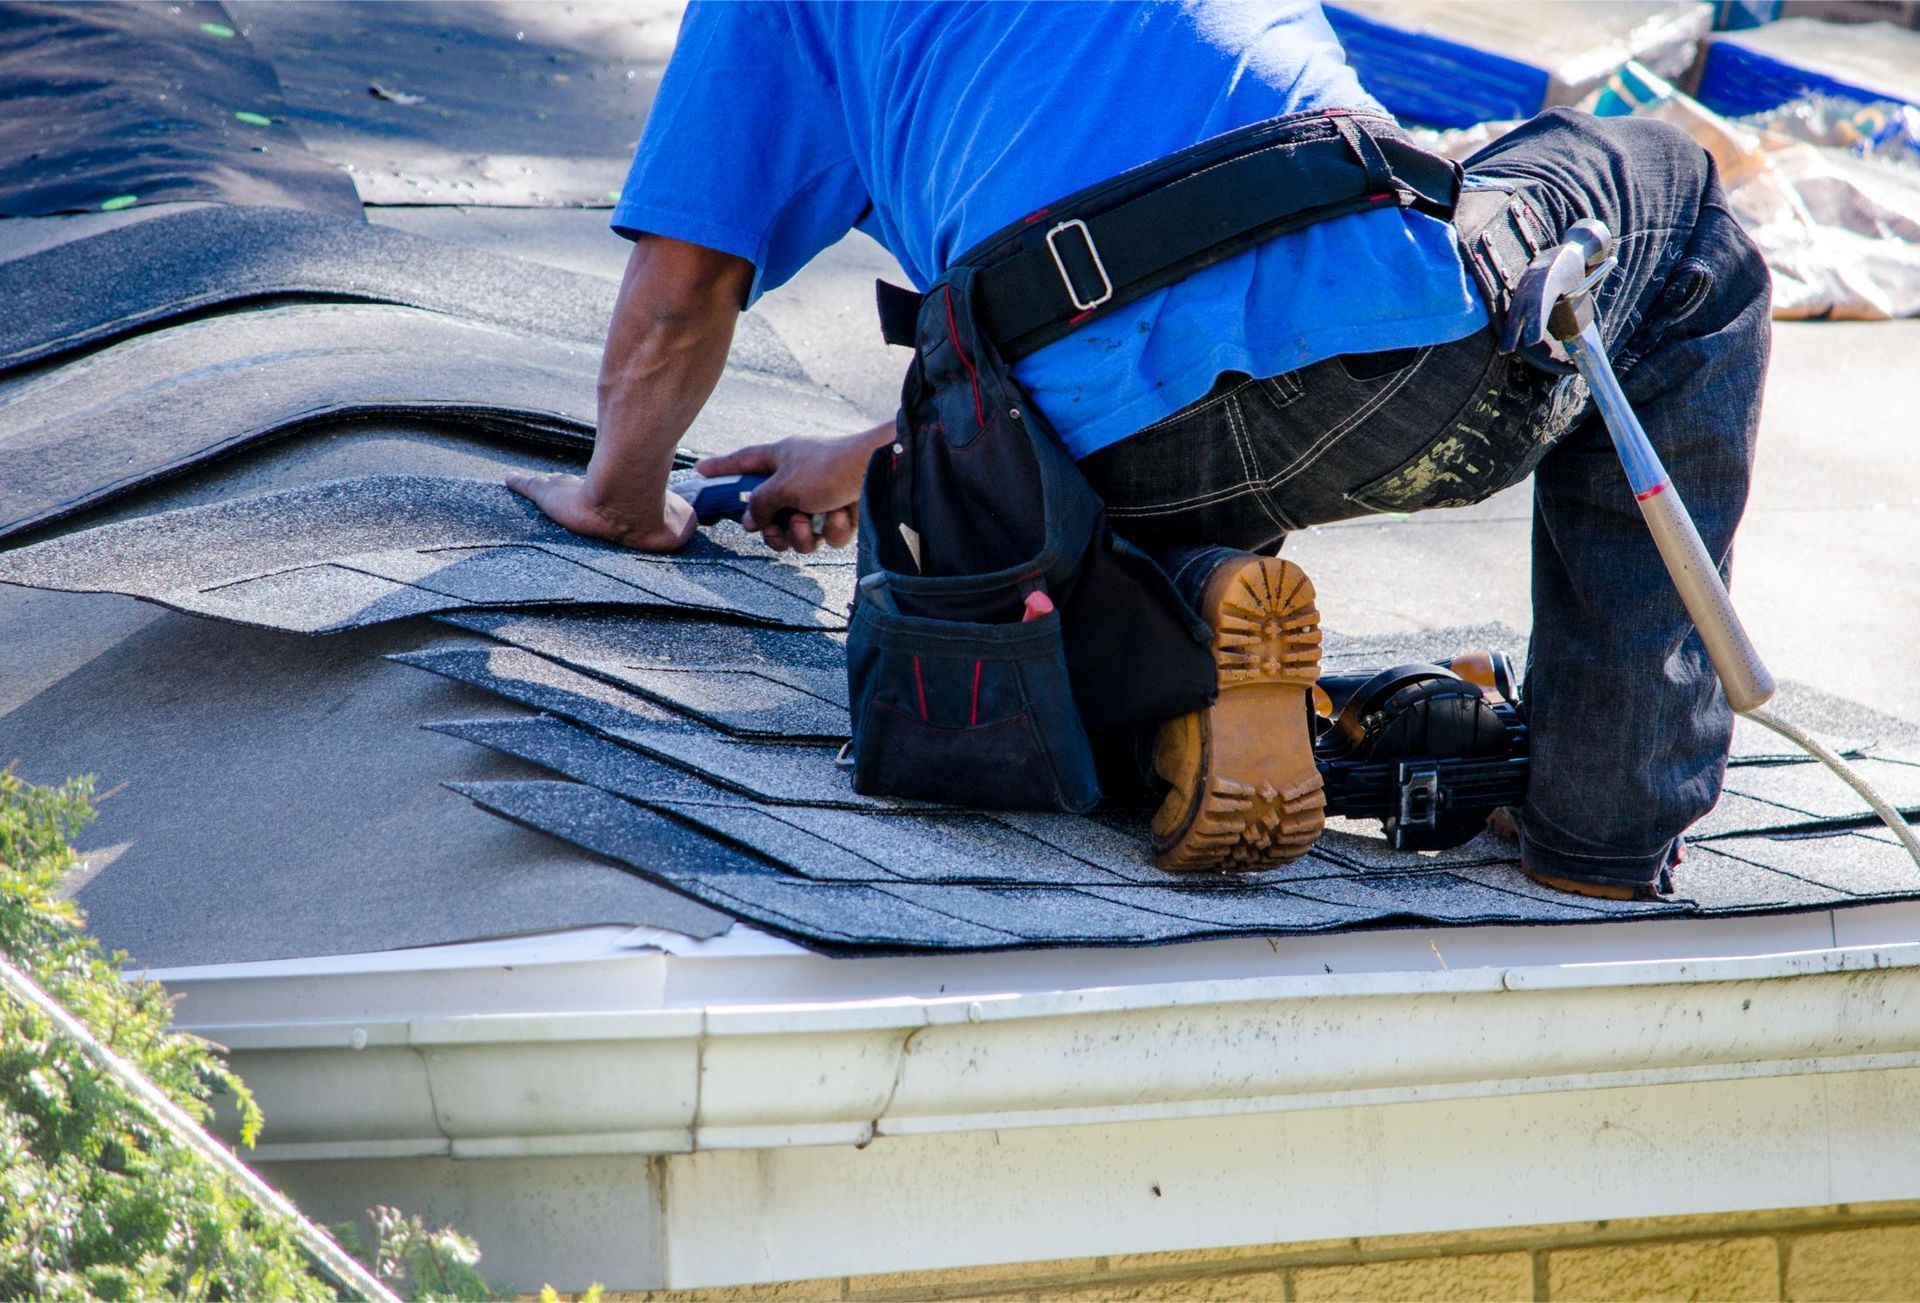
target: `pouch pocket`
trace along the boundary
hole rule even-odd
[[[1072,695],[1057,612],[1018,624],[971,624],[901,615],[862,595],[849,630],[848,657],[854,740],[854,787],[860,793],[923,799],[983,808],[1086,811],[1101,797],[1091,746]]]

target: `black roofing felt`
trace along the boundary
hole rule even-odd
[[[387,418],[442,421],[484,435],[590,451],[593,438],[598,350],[404,308],[336,304],[295,306],[201,319],[135,336],[15,387],[0,409],[0,455],[9,471],[0,482],[0,539],[76,514],[134,489],[259,443],[348,420]]]
[[[219,4],[190,0],[168,5],[16,3],[0,6],[0,84],[5,87],[6,112],[0,114],[0,217],[107,210],[140,202],[191,200],[297,207],[361,220],[360,200],[349,175],[310,153],[287,122],[280,81]]]
[[[1801,811],[1739,794],[1695,834],[1669,900],[1616,903],[1572,897],[1535,885],[1519,871],[1515,846],[1488,834],[1450,852],[1395,853],[1370,825],[1337,821],[1313,852],[1293,864],[1256,875],[1171,878],[1148,864],[1142,811],[1119,810],[1088,817],[1035,813],[959,812],[856,795],[832,746],[751,740],[714,727],[707,686],[676,702],[671,679],[637,695],[594,668],[630,660],[684,660],[724,649],[716,664],[748,662],[732,632],[689,619],[669,623],[545,615],[456,617],[454,623],[515,642],[495,652],[467,649],[395,657],[546,712],[547,716],[435,724],[437,731],[544,768],[574,785],[539,782],[457,785],[484,808],[614,859],[688,896],[815,947],[846,952],[1151,943],[1232,934],[1277,935],[1393,925],[1567,922],[1806,909],[1873,899],[1920,897],[1920,874],[1897,846],[1846,828],[1865,811],[1832,793],[1849,791],[1813,763],[1781,763],[1765,755],[1762,738],[1744,733],[1730,786],[1770,791],[1831,812],[1822,837],[1763,833],[1810,819]],[[1375,646],[1330,637],[1330,660],[1402,661],[1441,649]],[[1916,806],[1920,806],[1920,766],[1894,758],[1862,761]],[[680,835],[662,832],[663,817],[726,848],[711,873]],[[1491,640],[1482,631],[1453,631],[1452,650]],[[837,654],[839,641],[818,633],[810,637],[818,654]],[[531,654],[528,646],[566,659],[567,665]],[[943,931],[928,915],[954,920]]]
[[[599,604],[722,612],[795,628],[832,628],[843,624],[853,568],[843,557],[813,561],[779,556],[739,531],[707,534],[681,554],[654,557],[573,536],[499,483],[423,476],[370,476],[140,517],[74,533],[0,554],[0,582],[64,591],[125,593],[187,612],[292,632],[322,633],[440,611],[535,604]]]
[[[656,925],[698,937],[726,930],[732,919],[559,841],[500,823],[441,786],[444,781],[536,778],[539,770],[416,726],[423,721],[498,712],[498,699],[385,661],[383,655],[447,633],[424,624],[388,626],[308,639],[140,608],[131,603],[0,588],[0,755],[31,781],[53,783],[75,774],[98,774],[99,818],[78,840],[88,865],[73,885],[90,927],[109,949],[127,949],[141,966],[170,967],[356,953],[602,925]]]
[[[159,324],[214,310],[281,301],[375,302],[409,306],[596,346],[603,342],[618,288],[614,283],[333,215],[263,207],[213,207],[170,213],[0,263],[0,371],[61,356]],[[765,321],[747,313],[740,321],[730,362],[733,367],[812,385]]]
[[[632,5],[556,5],[540,0],[459,6],[398,0],[352,6],[234,2],[228,6],[256,50],[272,62],[284,88],[288,115],[310,149],[351,168],[367,202],[607,206],[627,170],[671,42],[675,17],[670,10]],[[401,98],[385,98],[369,89],[376,84]]]

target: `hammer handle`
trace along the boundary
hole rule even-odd
[[[1738,618],[1718,570],[1668,474],[1619,385],[1596,327],[1589,323],[1575,336],[1564,341],[1568,352],[1585,379],[1612,438],[1628,480],[1680,599],[1700,634],[1704,646],[1734,710],[1741,713],[1761,706],[1773,696],[1776,684]]]
[[[1706,549],[1675,487],[1669,481],[1661,490],[1640,499],[1639,506],[1683,604],[1694,623],[1734,711],[1742,713],[1765,704],[1775,693],[1775,683],[1734,609],[1718,569]]]

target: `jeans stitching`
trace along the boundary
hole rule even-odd
[[[1279,408],[1285,408],[1305,395],[1304,385],[1297,377],[1297,372],[1289,372],[1260,380],[1261,385]]]
[[[1243,482],[1229,487],[1213,490],[1196,498],[1169,503],[1158,503],[1136,508],[1108,507],[1109,517],[1135,519],[1173,514],[1198,507],[1218,505],[1257,490],[1258,486],[1250,482]]]
[[[1392,382],[1349,415],[1347,419],[1325,433],[1290,465],[1261,483],[1261,487],[1270,491],[1299,474],[1328,451],[1334,442],[1349,432],[1396,395],[1424,365],[1435,349],[1431,345],[1422,348],[1418,356],[1395,376]]]
[[[1186,575],[1195,565],[1215,558],[1217,550],[1209,549],[1190,556],[1169,576],[1169,580],[1178,590],[1181,586]]]
[[[1258,476],[1243,415],[1236,399],[1227,408],[1229,423],[1249,486],[1258,484]],[[1256,504],[1274,527],[1283,531],[1289,531],[1292,527],[1281,519],[1269,503],[1267,494],[1256,487],[1252,495]]]
[[[1378,514],[1429,509],[1425,506],[1383,505],[1369,492],[1397,475],[1416,461],[1431,455],[1435,447],[1450,436],[1461,434],[1468,438],[1485,437],[1502,416],[1525,416],[1514,410],[1508,399],[1518,399],[1531,408],[1534,400],[1513,394],[1512,386],[1524,363],[1514,360],[1507,363],[1498,380],[1490,382],[1484,374],[1472,393],[1443,425],[1434,443],[1414,454],[1382,475],[1342,495],[1345,500]],[[1484,404],[1494,409],[1491,419],[1483,425],[1470,424],[1469,415]],[[1497,354],[1488,363],[1488,374],[1501,365],[1502,355]],[[1483,501],[1501,489],[1495,488],[1473,501]],[[1516,479],[1503,484],[1501,488],[1510,487]]]
[[[1245,381],[1224,393],[1202,400],[1197,404],[1185,407],[1149,425],[1142,427],[1127,438],[1133,438],[1175,424],[1189,417],[1196,416],[1233,397],[1256,381],[1250,377]]]

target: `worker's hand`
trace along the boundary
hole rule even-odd
[[[642,494],[637,501],[623,502],[596,490],[587,477],[570,474],[537,474],[516,472],[506,475],[506,486],[532,501],[552,520],[573,532],[646,552],[673,552],[685,546],[697,529],[693,508],[676,494],[665,492]]]
[[[769,547],[811,554],[823,542],[833,547],[845,547],[855,538],[858,501],[863,475],[874,444],[874,431],[842,438],[794,437],[702,460],[695,468],[701,475],[756,474],[770,476],[752,495],[742,527],[759,531]],[[823,529],[816,534],[811,516],[823,515]]]

